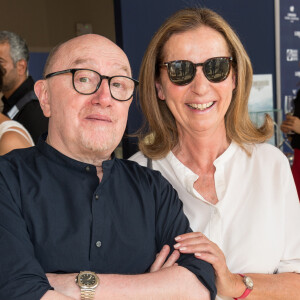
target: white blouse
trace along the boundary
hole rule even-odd
[[[199,177],[177,159],[171,151],[164,159],[153,161],[153,169],[159,170],[178,192],[180,198],[183,202],[184,211],[189,219],[192,230],[202,232],[222,249],[225,255],[228,267],[232,273],[262,273],[269,274],[285,272],[295,272],[300,273],[300,207],[297,193],[288,160],[280,150],[269,144],[258,144],[253,147],[252,155],[248,156],[238,145],[232,142],[226,151],[213,162],[216,168],[214,177],[219,202],[215,205],[208,202],[194,189],[193,184]],[[147,166],[147,160],[142,153],[138,152],[130,158],[142,165]],[[217,299],[232,299],[218,296]]]

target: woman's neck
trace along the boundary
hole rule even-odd
[[[198,175],[200,171],[201,172],[212,172],[214,169],[213,162],[222,154],[223,154],[230,144],[230,142],[227,137],[225,130],[218,130],[213,133],[208,135],[204,134],[200,136],[199,134],[192,136],[189,134],[179,134],[179,143],[172,150],[173,154],[186,166]]]

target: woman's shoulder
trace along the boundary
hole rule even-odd
[[[15,127],[24,128],[24,126],[20,123],[16,121],[8,119],[5,119],[0,125],[4,127],[10,127],[14,126]]]
[[[16,121],[12,120],[4,120],[4,121],[0,123],[0,131],[1,135],[3,134],[12,128],[16,128],[18,130],[22,130],[26,133],[28,133],[24,126],[20,123]]]
[[[281,150],[273,145],[268,143],[262,143],[260,144],[256,144],[253,148],[252,156],[256,159],[258,159],[262,160],[266,163],[269,162],[271,163],[282,162],[286,163],[288,160],[287,158]]]
[[[129,160],[134,161],[138,163],[143,166],[147,166],[147,157],[140,151],[136,153],[129,158]]]
[[[255,144],[254,151],[256,151],[258,153],[264,153],[271,154],[271,153],[275,155],[284,156],[283,152],[278,148],[271,144],[267,143],[257,143],[259,144]]]

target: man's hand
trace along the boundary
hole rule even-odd
[[[61,274],[47,273],[46,275],[50,284],[55,290],[56,291],[67,296],[80,300],[80,289],[77,284],[76,285],[75,279],[78,274],[77,273],[65,274]]]
[[[170,256],[166,262],[166,259],[170,251],[170,247],[167,245],[165,245],[162,249],[157,255],[155,260],[150,269],[150,273],[155,272],[161,269],[173,266],[178,264],[176,262],[180,256],[180,252],[178,250],[174,250],[172,254]]]

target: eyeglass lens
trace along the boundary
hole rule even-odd
[[[100,85],[102,80],[100,74],[91,70],[77,70],[74,74],[73,81],[74,87],[76,91],[82,94],[91,94],[96,92]],[[116,99],[122,101],[128,100],[133,94],[135,87],[135,82],[131,78],[123,76],[114,76],[108,79],[111,96]]]
[[[218,57],[209,59],[203,63],[195,64],[193,62],[185,60],[180,60],[167,63],[168,69],[168,74],[170,79],[174,84],[181,85],[185,85],[190,83],[194,79],[196,72],[196,66],[203,66],[203,72],[208,80],[215,83],[220,82],[226,79],[229,73],[230,69],[230,62],[229,58],[223,57]]]

